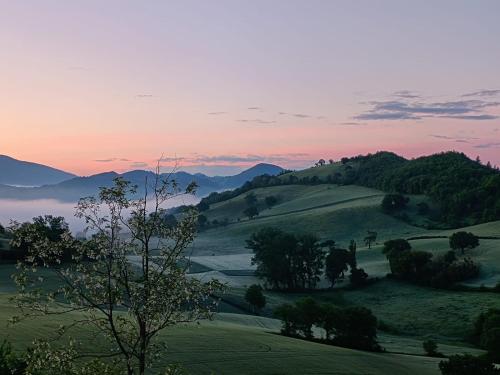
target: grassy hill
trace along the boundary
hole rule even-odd
[[[276,323],[253,317],[221,314],[217,321],[193,325],[179,326],[166,331],[161,338],[167,341],[169,348],[154,370],[161,371],[168,363],[177,363],[186,367],[190,374],[257,374],[261,375],[270,374],[359,374],[384,375],[390,372],[397,374],[439,374],[437,366],[439,360],[420,356],[385,353],[371,353],[324,345],[285,337],[275,334]],[[49,319],[40,319],[22,322],[14,327],[5,327],[5,321],[17,312],[5,297],[0,297],[0,321],[3,322],[0,332],[0,339],[8,338],[18,350],[29,345],[35,337],[49,337],[60,323],[69,323],[71,318],[77,318],[77,314],[71,317],[67,316],[59,317],[57,322]],[[105,342],[89,330],[80,329],[72,334],[85,342],[87,349],[98,351],[105,349]]]

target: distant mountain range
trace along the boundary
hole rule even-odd
[[[52,184],[56,184],[69,179],[76,177],[74,174],[68,173],[51,167],[36,163],[18,160],[5,155],[0,155],[0,184],[6,185],[25,186],[38,186]]]
[[[113,180],[118,176],[139,186],[139,194],[147,177],[150,182],[154,176],[151,171],[136,170],[120,174],[113,172],[108,172],[85,177],[80,177],[49,167],[38,164],[19,161],[2,155],[0,159],[0,198],[29,200],[30,199],[56,199],[62,201],[74,202],[82,197],[96,195],[101,187],[108,187],[113,185]],[[236,188],[257,176],[265,174],[276,175],[284,170],[280,167],[275,165],[260,163],[236,175],[230,176],[207,176],[201,173],[193,174],[181,171],[170,174],[170,179],[175,179],[180,186],[184,187],[194,181],[198,184],[197,195],[202,197],[212,192]],[[30,172],[34,175],[29,176]]]

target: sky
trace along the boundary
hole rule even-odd
[[[0,0],[0,154],[50,165],[82,176],[102,172],[152,168],[160,158],[164,169],[177,165],[180,169],[211,174],[229,174],[263,161],[294,169],[307,167],[320,158],[333,159],[381,150],[394,151],[408,158],[448,150],[457,150],[500,166],[500,2],[496,0],[460,1],[351,0],[153,1],[101,1]]]

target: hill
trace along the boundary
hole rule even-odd
[[[154,174],[150,171],[138,170],[134,170],[121,174],[114,172],[109,172],[97,174],[86,177],[74,177],[58,183],[54,184],[37,187],[19,187],[0,185],[0,198],[23,199],[27,200],[32,199],[43,199],[48,198],[72,202],[77,201],[79,198],[97,194],[100,187],[109,187],[113,185],[113,180],[118,177],[121,177],[133,184],[138,186],[138,194],[142,194],[146,179],[151,182],[154,178]],[[195,181],[198,186],[197,195],[202,197],[212,192],[230,189],[235,189],[245,182],[263,174],[278,174],[283,170],[280,167],[268,164],[258,164],[253,167],[233,176],[216,176],[212,177],[201,174],[192,174],[181,171],[167,174],[170,179],[175,179],[180,187],[184,187]]]
[[[0,184],[7,185],[32,186],[40,186],[50,184],[56,184],[74,177],[75,175],[64,171],[40,164],[18,160],[5,155],[0,155]]]
[[[445,152],[409,160],[390,152],[378,152],[374,154],[362,155],[351,158],[342,158],[340,162],[307,169],[302,171],[285,173],[275,177],[258,177],[232,192],[214,193],[203,200],[204,205],[208,205],[227,200],[256,188],[269,186],[290,185],[307,185],[311,186],[320,184],[357,185],[377,189],[387,193],[395,193],[427,196],[435,209],[429,212],[428,222],[433,222],[435,226],[458,227],[491,221],[500,219],[500,173],[498,169],[470,159],[465,154],[456,152]]]

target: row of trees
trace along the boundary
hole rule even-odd
[[[381,349],[377,342],[377,319],[369,309],[361,307],[338,307],[332,304],[318,304],[313,298],[310,297],[300,300],[293,304],[284,304],[275,309],[274,315],[282,321],[282,334],[294,337],[300,337],[309,340],[315,340],[314,327],[322,328],[324,335],[323,341],[336,345],[357,349],[377,351]]]
[[[339,280],[344,278],[345,272],[350,269],[350,279],[353,284],[358,285],[363,284],[368,276],[363,270],[357,267],[356,256],[356,243],[352,240],[348,249],[342,249],[337,247],[334,241],[328,241],[321,243],[317,237],[311,234],[294,235],[275,228],[264,228],[253,234],[247,242],[247,247],[253,251],[252,263],[257,265],[257,275],[265,280],[266,285],[274,289],[294,291],[294,290],[315,289],[324,273],[332,286]]]
[[[475,277],[479,274],[479,266],[469,258],[458,259],[454,251],[449,251],[444,255],[433,259],[433,254],[428,252],[412,250],[410,243],[404,239],[395,239],[384,242],[383,252],[386,256],[389,262],[391,273],[396,278],[434,287],[439,288],[448,288],[459,282]]]

